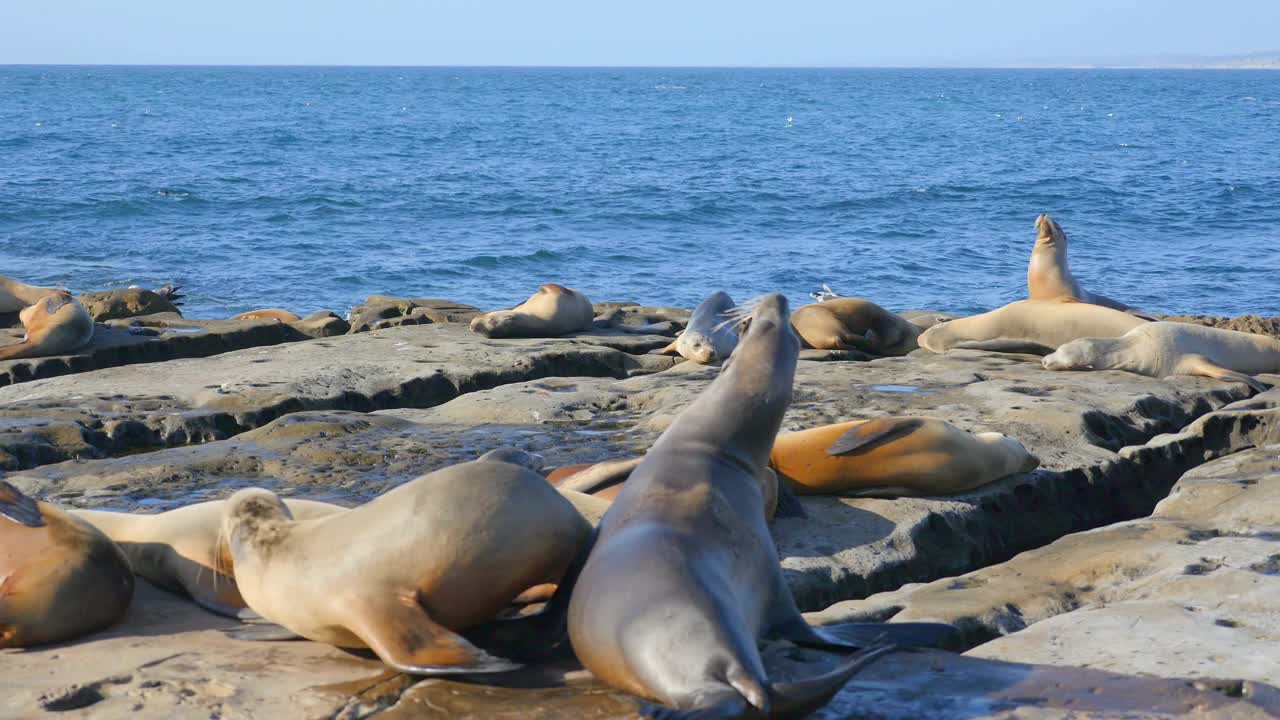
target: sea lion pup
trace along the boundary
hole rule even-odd
[[[232,559],[225,546],[218,543],[226,501],[208,501],[154,514],[145,514],[92,510],[69,510],[71,514],[92,524],[118,545],[128,559],[134,573],[165,589],[188,596],[197,604],[214,613],[231,617],[244,617],[243,611],[246,606],[236,584]],[[328,515],[345,510],[341,506],[301,499],[286,499],[285,503],[293,517],[301,520]]]
[[[587,541],[591,528],[572,506],[533,470],[506,462],[474,461],[451,466],[416,478],[359,507],[322,518],[295,521],[277,495],[259,488],[240,490],[227,501],[223,523],[241,593],[251,609],[264,618],[308,639],[348,648],[369,648],[390,667],[416,675],[507,671],[517,666],[478,649],[457,632],[492,620],[526,588],[557,581]]]
[[[1118,338],[1082,338],[1063,345],[1041,361],[1048,370],[1121,370],[1158,378],[1174,375],[1194,375],[1244,383],[1262,393],[1268,386],[1249,376],[1260,373],[1280,372],[1280,340],[1263,335],[1175,322],[1151,322],[1142,324]]]
[[[99,530],[53,505],[33,500],[5,481],[0,481],[0,648],[19,647],[63,641],[107,627],[117,621],[126,611],[134,589],[134,578],[124,553]]]
[[[934,326],[923,332],[918,339],[920,346],[934,353],[942,353],[952,349],[971,349],[1004,352],[1020,352],[1047,355],[1065,343],[1083,337],[1118,337],[1149,321],[1128,313],[1068,298],[1051,301],[1016,301],[1000,308],[983,314],[955,319]]]
[[[26,284],[11,278],[0,275],[0,313],[9,313],[16,312],[34,304],[41,299],[53,293],[59,292],[58,288],[43,287]]]
[[[921,327],[865,299],[850,297],[838,297],[826,301],[801,306],[791,314],[791,323],[808,348],[823,350],[854,350],[882,356],[902,356],[918,348],[917,338],[923,331]]]
[[[594,312],[592,303],[581,293],[557,284],[543,284],[528,300],[511,309],[490,312],[472,319],[469,327],[472,331],[491,338],[519,338],[552,337],[593,329]]]
[[[272,319],[284,322],[299,322],[302,318],[294,313],[287,310],[276,308],[268,308],[249,311],[233,316],[231,320]]]
[[[916,417],[884,417],[860,420],[782,434],[775,440],[769,464],[800,495],[847,493],[861,495],[904,496],[944,495],[967,491],[1012,474],[1032,471],[1040,462],[1020,442],[997,432],[970,433],[942,420]]]
[[[85,308],[65,290],[58,290],[42,298],[19,313],[19,318],[27,334],[20,343],[0,348],[0,360],[51,356],[73,352],[91,341],[94,331],[94,322]]]
[[[1040,214],[1036,220],[1037,236],[1027,271],[1028,300],[1049,300],[1065,297],[1073,297],[1083,302],[1123,311],[1131,310],[1129,306],[1084,289],[1070,272],[1067,255],[1067,238],[1061,227],[1046,214]]]
[[[716,718],[801,716],[823,705],[861,666],[894,647],[882,644],[819,677],[792,683],[769,683],[756,643],[764,635],[820,646],[863,647],[886,631],[897,641],[934,640],[950,626],[874,624],[813,628],[802,619],[781,573],[778,555],[765,523],[759,477],[789,401],[801,343],[790,328],[786,298],[773,293],[759,302],[729,364],[693,404],[683,411],[647,453],[600,524],[596,543],[572,586],[567,627],[574,652],[590,672],[608,685],[675,708],[649,708],[658,717]]]
[[[739,340],[737,324],[731,314],[736,305],[729,295],[722,291],[717,291],[700,303],[691,316],[687,326],[673,343],[653,353],[669,355],[677,354],[694,363],[709,364],[728,358]]]

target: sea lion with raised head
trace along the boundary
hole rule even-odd
[[[1070,272],[1067,254],[1067,238],[1061,227],[1046,214],[1040,214],[1036,220],[1037,236],[1028,267],[1027,278],[1029,300],[1050,300],[1067,297],[1072,297],[1082,302],[1098,305],[1122,311],[1131,310],[1129,306],[1101,295],[1085,290]]]
[[[41,299],[53,293],[58,292],[58,288],[29,285],[8,277],[0,275],[0,313],[10,313],[17,312],[34,304]]]
[[[593,326],[594,314],[592,303],[580,292],[555,284],[548,283],[541,286],[529,299],[509,310],[493,311],[472,319],[469,326],[472,331],[490,338],[522,338],[555,337],[575,332],[591,330]]]
[[[73,352],[88,344],[92,339],[94,331],[94,322],[84,307],[65,290],[59,290],[45,296],[19,313],[19,318],[26,332],[22,342],[0,348],[0,360],[53,356]]]
[[[238,314],[230,318],[233,320],[249,320],[258,319],[277,320],[281,322],[297,322],[301,320],[301,317],[290,311],[278,308],[267,308],[254,310]]]
[[[1065,343],[1083,337],[1117,337],[1149,321],[1124,312],[1071,299],[1047,301],[1017,301],[983,314],[955,319],[934,326],[923,332],[918,339],[920,346],[934,353],[942,353],[952,349],[970,349],[1047,355]]]
[[[868,300],[852,297],[838,297],[831,300],[800,306],[791,314],[791,323],[807,348],[822,350],[854,350],[881,356],[902,356],[918,348],[917,338],[924,331],[921,327]]]
[[[1251,375],[1280,372],[1280,340],[1263,335],[1175,322],[1150,322],[1143,324],[1116,338],[1086,337],[1064,344],[1041,361],[1048,370],[1122,370],[1157,378],[1179,375],[1193,375],[1243,383],[1260,392],[1268,388]]]
[[[0,481],[0,648],[22,647],[68,640],[110,626],[124,614],[134,591],[134,577],[124,553],[104,535],[87,522],[71,516],[53,504],[35,501],[5,481]]]
[[[226,501],[208,501],[154,514],[145,514],[92,510],[72,510],[68,511],[96,527],[121,548],[135,573],[162,588],[188,596],[201,607],[222,615],[239,618],[246,605],[237,587],[232,560],[227,548],[218,542]],[[293,517],[300,520],[329,515],[346,509],[338,505],[301,499],[286,499],[285,503]]]
[[[800,495],[841,494],[888,496],[946,495],[967,491],[1015,473],[1031,472],[1040,462],[1018,441],[996,432],[971,433],[939,419],[912,417],[878,417],[782,434],[774,441],[769,464],[792,489]]]
[[[657,354],[677,354],[694,363],[709,364],[728,358],[738,341],[738,324],[731,315],[735,305],[730,296],[722,291],[717,291],[700,303],[691,316],[688,324],[682,333],[667,347],[653,351]]]
[[[792,683],[771,683],[765,674],[757,643],[765,635],[826,647],[865,647],[887,632],[892,642],[933,642],[950,626],[871,623],[814,629],[804,621],[783,578],[776,549],[765,523],[760,477],[790,397],[801,343],[791,330],[786,299],[774,293],[759,302],[728,366],[659,438],[633,472],[598,528],[597,540],[580,570],[569,575],[568,631],[573,650],[590,673],[611,686],[670,707],[648,709],[659,717],[735,718],[756,716],[797,717],[825,704],[859,668],[894,645],[879,645],[819,677]]]
[[[389,666],[413,674],[500,672],[517,666],[475,647],[458,632],[495,619],[524,589],[557,581],[585,544],[591,528],[573,506],[532,469],[507,462],[483,460],[455,465],[418,477],[357,508],[325,517],[297,521],[274,493],[256,488],[238,491],[227,502],[223,524],[241,594],[253,612],[303,637],[341,647],[370,649]]]

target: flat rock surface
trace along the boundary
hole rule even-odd
[[[72,354],[26,359],[0,361],[0,387],[39,379],[139,363],[151,363],[182,358],[200,358],[241,349],[299,341],[336,333],[329,331],[335,321],[345,326],[345,322],[335,317],[330,321],[318,318],[296,323],[283,323],[273,320],[203,320],[187,319],[173,313],[162,313],[124,321],[118,320],[96,325],[93,338],[87,346]],[[17,343],[23,338],[21,327],[0,330],[0,346]],[[130,325],[150,329],[151,334],[135,334],[128,329]]]
[[[840,604],[809,617],[813,622],[837,622],[860,617],[892,617],[895,621],[936,620],[954,623],[963,628],[973,656],[1019,661],[1083,666],[1169,677],[1235,677],[1269,682],[1280,676],[1280,510],[1280,443],[1262,446],[1207,463],[1186,473],[1149,517],[1065,537],[1045,547],[1026,552],[1005,563],[963,575]]]
[[[0,469],[14,469],[79,457],[99,457],[144,448],[221,439],[260,426],[288,412],[309,409],[373,409],[399,407],[429,407],[474,390],[551,375],[623,377],[670,367],[675,359],[638,354],[669,343],[669,339],[653,336],[596,332],[556,339],[488,340],[455,323],[391,329],[238,351],[212,357],[105,369],[0,388]]]

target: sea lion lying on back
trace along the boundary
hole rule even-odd
[[[1016,301],[1000,308],[983,314],[955,319],[932,327],[922,333],[918,339],[920,346],[934,353],[942,353],[952,349],[970,349],[1047,355],[1065,343],[1083,337],[1117,337],[1148,321],[1128,313],[1071,299],[1049,301]]]
[[[656,350],[655,354],[679,354],[689,361],[700,364],[709,364],[727,359],[738,342],[738,324],[731,315],[735,305],[731,297],[723,291],[717,291],[701,302],[691,316],[687,326],[674,342],[664,348]]]
[[[526,301],[509,310],[490,312],[472,319],[469,327],[472,331],[491,338],[520,338],[553,337],[593,329],[594,312],[592,303],[583,295],[575,290],[551,283],[544,285]]]
[[[1042,360],[1043,367],[1052,370],[1121,370],[1158,378],[1174,375],[1194,375],[1244,383],[1260,392],[1268,388],[1250,375],[1280,372],[1280,340],[1263,335],[1175,322],[1152,322],[1143,324],[1116,338],[1087,337],[1064,344]]]
[[[57,288],[43,287],[26,284],[5,276],[0,276],[0,313],[8,313],[17,312],[35,303],[42,298],[59,291]]]
[[[902,356],[918,348],[917,339],[923,330],[920,326],[901,317],[868,300],[851,297],[839,297],[799,307],[791,314],[791,324],[807,347],[822,350],[855,350],[881,356]]]
[[[58,290],[42,298],[19,313],[19,318],[27,334],[20,343],[0,348],[0,360],[51,356],[73,352],[88,344],[92,339],[94,331],[94,322],[85,308],[65,290]]]
[[[134,576],[123,552],[96,528],[53,505],[35,501],[7,482],[0,481],[0,648],[20,647],[68,640],[105,627],[117,621],[127,608],[134,589]]]
[[[1123,311],[1131,310],[1129,306],[1084,289],[1070,272],[1067,255],[1067,238],[1061,227],[1046,214],[1040,214],[1036,220],[1037,236],[1027,271],[1028,300],[1051,300],[1059,298],[1072,297],[1083,302]]]

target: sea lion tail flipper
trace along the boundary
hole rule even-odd
[[[284,641],[301,640],[303,637],[280,625],[266,622],[247,624],[225,631],[224,635],[228,638],[245,641]]]
[[[162,287],[154,291],[155,294],[169,301],[175,305],[181,305],[182,303],[174,302],[185,295],[179,293],[181,286],[174,283],[167,283]]]
[[[996,339],[976,341],[976,340],[964,341],[954,344],[951,349],[960,349],[981,350],[1006,353],[1019,353],[1046,356],[1054,352],[1055,348],[1030,340],[1011,338],[996,338]]]
[[[430,676],[450,674],[506,672],[521,667],[518,663],[488,654],[458,634],[435,622],[421,605],[415,592],[405,595],[391,595],[377,599],[348,597],[339,601],[351,620],[347,628],[361,639],[386,664],[405,673]]]
[[[896,645],[889,643],[877,643],[852,656],[839,666],[831,671],[815,677],[798,681],[774,683],[769,686],[770,706],[769,718],[802,718],[808,716],[829,702],[855,674],[880,658],[899,649]]]
[[[889,440],[914,431],[922,425],[922,420],[917,418],[899,417],[875,418],[859,424],[851,428],[827,448],[826,453],[831,456],[847,455],[876,443]]]
[[[14,486],[6,481],[0,480],[0,515],[12,521],[28,527],[40,527],[45,524],[36,501],[23,493]]]
[[[1249,375],[1221,367],[1203,355],[1191,355],[1183,358],[1177,368],[1177,374],[1199,375],[1221,380],[1244,383],[1258,392],[1265,392],[1269,387]]]

